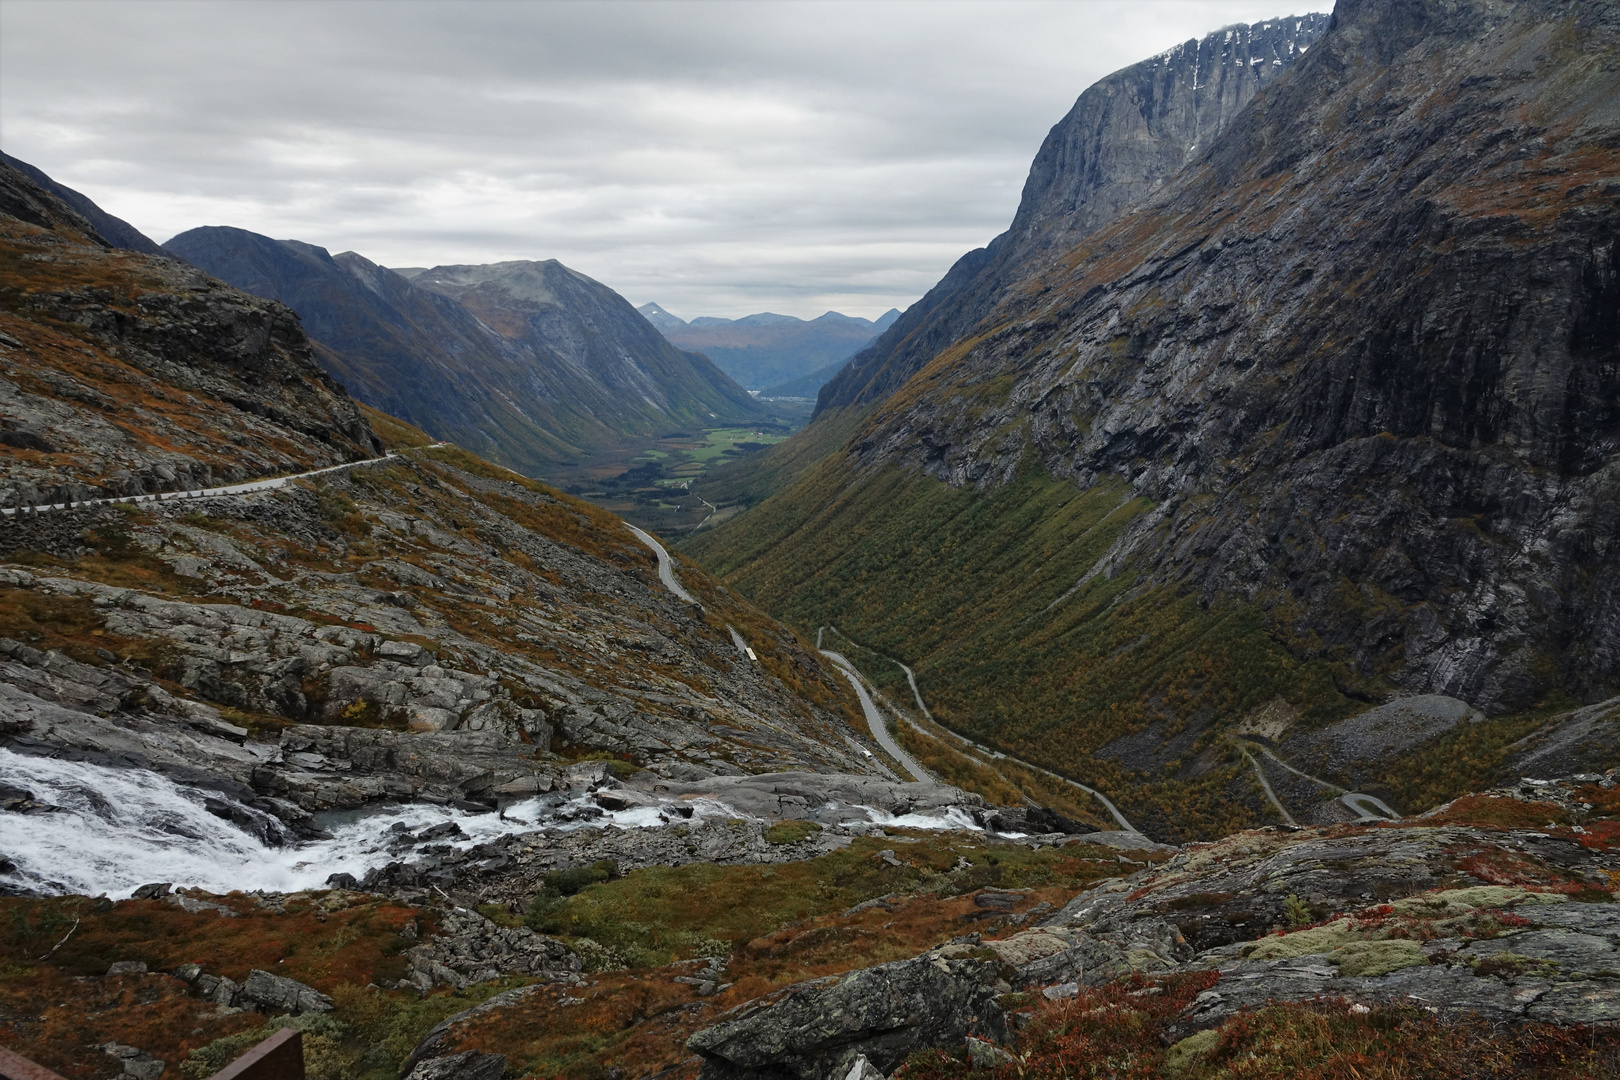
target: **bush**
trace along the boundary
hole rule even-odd
[[[581,866],[562,870],[546,875],[543,881],[546,893],[562,897],[571,896],[591,885],[616,879],[620,876],[618,864],[611,860],[602,860],[587,866]]]
[[[814,836],[822,831],[822,827],[816,823],[800,820],[784,820],[771,825],[763,834],[763,838],[770,844],[784,846],[799,843]]]

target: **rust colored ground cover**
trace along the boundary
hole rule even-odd
[[[387,901],[333,893],[267,906],[240,894],[216,899],[238,914],[229,918],[213,911],[190,913],[165,900],[100,901],[88,897],[0,898],[0,1042],[73,1080],[117,1075],[119,1065],[96,1048],[109,1040],[135,1046],[173,1064],[217,1038],[258,1026],[265,1019],[254,1014],[227,1014],[191,993],[185,983],[164,973],[188,962],[241,983],[255,967],[289,977],[328,993],[342,986],[360,987],[404,974],[406,962],[398,954],[416,940],[401,934],[414,921],[422,933],[431,928],[419,912]],[[109,965],[121,961],[145,961],[150,973],[106,976]]]
[[[1002,913],[977,906],[971,894],[949,897],[923,895],[899,898],[860,912],[805,919],[750,940],[734,953],[724,976],[731,985],[711,997],[701,998],[693,986],[672,980],[695,972],[694,962],[596,976],[589,988],[538,991],[510,1007],[473,1017],[454,1031],[451,1046],[505,1054],[513,1074],[593,1080],[619,1075],[634,1077],[657,1073],[669,1080],[697,1071],[684,1041],[728,1009],[802,981],[907,958],[975,929],[991,934],[1018,929],[1002,919]],[[1023,912],[1041,902],[1060,903],[1073,894],[1074,888],[1031,889],[1014,908]]]
[[[1593,1080],[1620,1075],[1620,1033],[1610,1028],[1564,1028],[1540,1024],[1498,1026],[1480,1020],[1442,1021],[1420,1008],[1368,1008],[1337,999],[1281,1004],[1231,1018],[1218,1028],[1177,1042],[1186,1033],[1175,1026],[1182,1009],[1215,980],[1212,972],[1152,983],[1137,978],[1082,992],[1074,999],[1035,1006],[1021,1038],[1005,1048],[1015,1060],[994,1070],[977,1069],[962,1055],[936,1050],[915,1054],[897,1074],[900,1080],[1078,1080],[1144,1080],[1161,1077],[1196,1080],[1476,1080],[1505,1077],[1545,1080]]]

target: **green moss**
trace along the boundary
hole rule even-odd
[[[785,820],[776,823],[765,830],[763,837],[770,844],[783,846],[799,843],[812,837],[822,831],[821,826],[812,822],[796,820]]]
[[[1170,1047],[1165,1057],[1165,1071],[1172,1076],[1184,1075],[1196,1064],[1208,1056],[1221,1043],[1221,1033],[1215,1029],[1209,1029],[1196,1033],[1181,1040]]]
[[[1363,941],[1363,935],[1353,930],[1350,919],[1339,919],[1325,925],[1278,936],[1264,938],[1245,954],[1249,957],[1260,960],[1290,959],[1305,955],[1328,954],[1349,944]]]
[[[1410,967],[1425,965],[1429,961],[1419,942],[1407,939],[1391,939],[1387,940],[1351,942],[1345,945],[1330,956],[1330,962],[1339,968],[1341,975],[1348,977],[1373,977]]]
[[[1567,902],[1568,897],[1558,893],[1534,892],[1524,888],[1509,886],[1484,885],[1466,888],[1427,893],[1395,901],[1392,907],[1395,914],[1424,916],[1447,915],[1483,909],[1499,909],[1520,905],[1555,904]]]
[[[585,885],[571,896],[544,895],[532,902],[525,922],[538,931],[574,941],[588,937],[609,966],[652,967],[676,959],[721,954],[787,924],[840,911],[865,900],[893,893],[936,893],[950,897],[989,885],[1012,888],[1081,884],[1108,873],[1108,864],[1084,861],[1098,854],[1091,848],[1045,848],[1037,852],[1021,846],[983,843],[966,850],[947,837],[923,834],[904,847],[902,865],[894,866],[878,857],[879,850],[895,847],[892,839],[860,838],[845,849],[809,860],[773,865],[722,866],[704,863],[638,869],[620,878]],[[785,822],[778,825],[803,827],[804,823]]]

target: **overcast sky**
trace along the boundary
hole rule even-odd
[[[230,225],[361,254],[393,267],[555,257],[641,303],[654,299],[681,317],[775,311],[809,318],[829,309],[870,317],[914,301],[965,251],[983,244],[1010,223],[1029,163],[1046,132],[1094,79],[1219,26],[1327,8],[1327,0],[1071,0],[1062,3],[756,2],[273,2],[0,0],[0,147],[77,189],[159,241],[197,225]]]

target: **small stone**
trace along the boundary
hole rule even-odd
[[[993,1069],[1010,1064],[1016,1064],[1016,1059],[1006,1051],[985,1040],[970,1036],[966,1040],[966,1047],[969,1058],[974,1067],[980,1069]]]
[[[131,899],[138,900],[156,899],[166,895],[172,890],[172,883],[166,882],[162,883],[151,883],[140,886],[132,893]]]
[[[142,974],[147,973],[149,967],[145,961],[120,961],[111,964],[107,971],[107,975]]]
[[[883,1073],[873,1066],[864,1053],[856,1056],[856,1058],[849,1070],[845,1075],[844,1080],[885,1080]]]
[[[396,641],[384,641],[375,649],[375,655],[383,658],[397,660],[405,663],[426,665],[432,658],[421,645],[412,642]]]

